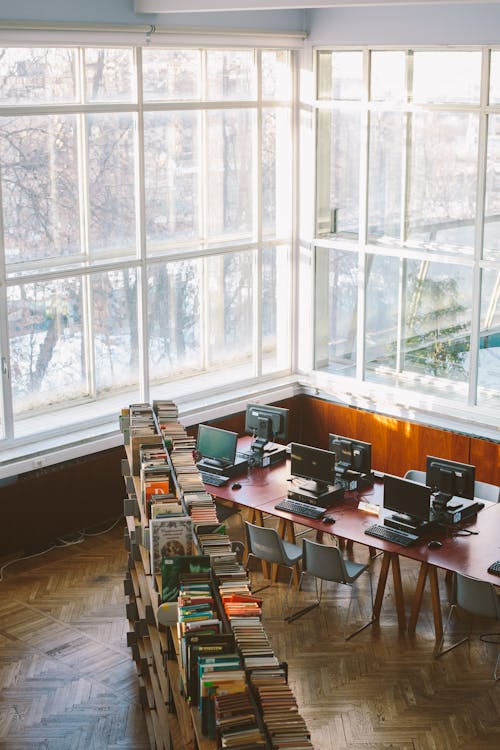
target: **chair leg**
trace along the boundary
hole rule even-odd
[[[322,594],[322,588],[323,582],[321,579],[320,586],[320,591],[318,596],[318,580],[319,579],[315,578],[316,594],[316,601],[310,605],[306,606],[307,607],[301,609],[285,618],[284,618],[288,623],[292,622],[308,612],[314,609],[320,605]],[[301,583],[304,572],[302,572],[299,587],[300,588]]]
[[[371,571],[368,572],[369,578],[370,591],[371,599],[371,609],[372,615],[371,619],[358,628],[347,635],[345,634],[349,620],[349,616],[352,604],[353,594],[355,586],[351,585],[351,595],[350,599],[344,627],[344,638],[346,641],[349,640],[362,631],[368,627],[376,621],[376,619],[373,614],[373,589]]]
[[[271,587],[272,583],[271,582],[262,586],[257,589],[252,589],[252,593],[255,594],[264,590]],[[248,574],[248,564],[251,557],[256,557],[253,553],[249,552],[246,563],[245,568],[245,570]],[[259,559],[261,558],[257,558],[255,559]]]
[[[443,630],[443,634],[434,654],[434,658],[438,658],[452,650],[463,643],[469,640],[469,635],[465,636],[455,643],[445,648],[444,645],[445,638],[452,618],[454,612],[456,608],[456,604],[452,604]]]
[[[281,619],[285,620],[289,619],[284,615],[288,608],[288,603],[289,595],[292,583],[294,571],[293,565],[290,569],[290,573],[289,580],[285,597],[282,607],[281,614]]]
[[[495,681],[497,681],[500,677],[499,671],[500,663],[500,649],[499,651],[496,662],[493,675]]]

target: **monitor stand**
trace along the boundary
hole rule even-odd
[[[203,458],[197,462],[197,468],[201,471],[205,471],[214,474],[231,478],[242,474],[248,470],[248,459],[242,456],[243,457],[236,456],[235,463],[233,464],[224,464],[216,463],[209,459]]]

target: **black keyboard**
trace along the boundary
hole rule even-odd
[[[229,477],[216,474],[204,471],[200,472],[202,482],[206,484],[217,486],[224,486],[229,481]]]
[[[321,519],[325,513],[325,509],[321,507],[312,505],[292,499],[285,499],[277,504],[275,508],[313,519]]]
[[[500,560],[493,562],[488,568],[488,573],[496,575],[500,575]]]
[[[418,536],[407,532],[401,531],[378,524],[375,524],[364,530],[366,534],[380,539],[398,544],[404,547],[409,547],[419,540]]]

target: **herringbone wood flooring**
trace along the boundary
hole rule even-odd
[[[126,644],[125,600],[122,583],[127,563],[122,525],[111,532],[9,567],[0,588],[0,746],[3,750],[69,750],[75,748],[143,749],[149,747],[146,725],[139,703],[136,671]],[[389,588],[379,628],[371,627],[345,643],[342,632],[349,592],[327,585],[322,606],[289,625],[280,621],[280,608],[286,585],[282,581],[261,593],[264,600],[264,622],[278,656],[288,663],[290,681],[317,750],[491,750],[500,748],[500,683],[495,684],[491,678],[497,647],[475,639],[437,660],[433,659],[434,643],[429,599],[425,599],[415,638],[399,633]],[[402,571],[408,601],[416,583],[417,566],[403,560]],[[306,582],[303,593],[291,596],[293,605],[310,602],[313,593],[311,580]],[[367,549],[356,545],[352,557],[366,560]],[[443,605],[446,615],[446,588],[440,579]],[[480,624],[483,631],[495,630],[491,622]],[[367,601],[368,588],[360,589],[361,599]],[[257,586],[262,578],[257,572],[251,574]],[[238,533],[239,519],[229,522]],[[375,581],[379,563],[375,562]]]

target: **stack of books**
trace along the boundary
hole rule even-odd
[[[184,493],[184,501],[186,508],[192,519],[195,529],[200,525],[207,526],[214,525],[218,526],[219,522],[217,517],[216,506],[212,496],[203,490],[202,492],[188,492]]]
[[[297,703],[292,691],[288,684],[284,667],[279,666],[266,669],[255,669],[250,672],[250,682],[259,707],[265,730],[270,740],[272,748],[278,748],[285,750],[292,748],[303,750],[308,750],[313,747],[305,721],[299,713]]]
[[[251,750],[267,747],[265,735],[259,726],[257,713],[248,690],[230,695],[217,695],[214,700],[217,747],[224,748],[233,748],[237,750]]]

